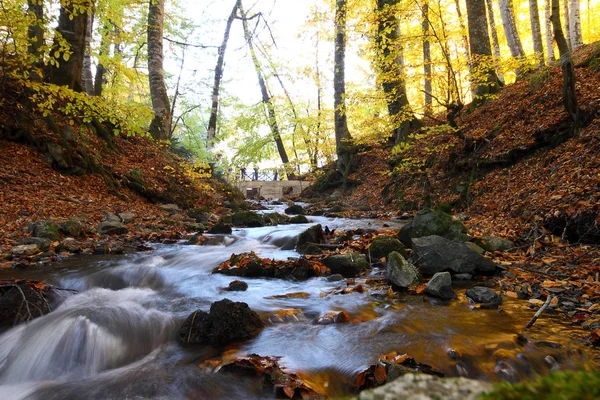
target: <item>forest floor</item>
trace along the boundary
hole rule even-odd
[[[348,178],[359,183],[338,202],[348,210],[368,210],[381,214],[411,215],[425,206],[448,210],[467,225],[470,237],[498,236],[512,240],[516,246],[510,251],[487,254],[505,270],[499,283],[507,296],[517,297],[525,286],[537,307],[549,295],[559,295],[554,306],[571,320],[595,331],[590,339],[600,345],[600,286],[600,43],[580,48],[574,55],[577,95],[581,111],[582,127],[575,136],[568,130],[571,124],[562,102],[562,75],[560,67],[545,68],[504,87],[500,93],[473,111],[463,110],[458,117],[458,131],[440,128],[440,123],[431,119],[400,152],[388,146],[361,149],[355,159],[356,169]],[[332,206],[332,188],[323,193],[311,190],[304,194],[314,203]]]

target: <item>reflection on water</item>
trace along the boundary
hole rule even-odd
[[[307,320],[268,326],[257,338],[228,349],[239,355],[254,353],[280,357],[283,366],[328,388],[330,396],[347,395],[355,374],[374,363],[380,355],[393,351],[408,353],[420,362],[432,365],[446,374],[494,380],[501,379],[513,380],[586,361],[575,342],[568,340],[569,329],[558,320],[541,318],[529,335],[538,345],[517,343],[515,336],[533,314],[520,302],[509,300],[499,310],[472,310],[466,301],[456,301],[443,306],[422,297],[408,297],[392,300],[379,300],[368,293],[325,294],[345,283],[316,278],[303,283],[270,279],[244,279],[250,287],[244,292],[226,292],[222,290],[233,278],[211,273],[212,269],[235,253],[254,251],[263,257],[282,259],[299,256],[291,248],[298,233],[317,222],[338,229],[382,229],[384,221],[311,218],[311,224],[233,230],[233,235],[216,236],[206,246],[160,246],[152,253],[102,258],[86,257],[70,260],[53,269],[19,272],[24,277],[47,281],[60,287],[77,289],[81,293],[67,298],[58,298],[52,313],[5,332],[0,337],[0,399],[29,398],[52,399],[83,398],[270,398],[273,392],[260,387],[256,378],[241,378],[199,370],[196,366],[203,360],[220,356],[224,350],[206,346],[187,350],[174,343],[175,333],[183,318],[198,308],[208,309],[211,303],[226,297],[234,301],[244,301],[266,318],[273,311],[294,308],[302,310]],[[321,315],[334,310],[345,310],[355,322],[322,326],[313,323]],[[309,297],[272,299],[268,297],[295,292],[307,292]]]

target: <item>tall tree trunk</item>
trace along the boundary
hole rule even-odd
[[[432,77],[431,54],[431,46],[429,38],[430,34],[429,29],[429,5],[427,1],[425,1],[422,8],[423,19],[422,23],[423,43],[423,67],[424,71],[425,113],[427,115],[431,115],[432,111],[433,98],[432,93]]]
[[[31,57],[31,65],[34,71],[30,76],[32,80],[39,82],[43,80],[42,72],[43,60],[44,31],[42,27],[44,22],[44,17],[43,0],[28,0],[28,10],[35,19],[31,23],[28,28],[28,52]]]
[[[377,48],[377,61],[381,83],[385,94],[389,113],[395,126],[394,139],[396,143],[405,142],[409,133],[419,125],[410,107],[406,92],[406,84],[404,78],[402,51],[400,40],[401,34],[399,21],[396,15],[396,6],[400,0],[378,0],[378,28],[376,40]]]
[[[289,179],[294,179],[295,177],[292,169],[289,164],[289,159],[281,137],[276,117],[275,108],[268,90],[267,85],[263,76],[262,68],[253,45],[251,32],[248,25],[248,20],[241,1],[239,1],[238,6],[241,18],[243,23],[243,27],[246,43],[249,49],[252,60],[255,68],[262,97],[262,101],[267,110],[267,117],[269,126],[279,154]]]
[[[163,64],[163,39],[164,17],[164,0],[150,0],[148,14],[147,40],[148,44],[148,60],[149,82],[153,110],[155,115],[150,127],[150,133],[155,140],[168,140],[170,137],[172,118],[170,104],[166,88]]]
[[[569,33],[572,51],[583,45],[581,24],[580,7],[580,0],[569,0]]]
[[[571,33],[570,23],[570,19],[569,0],[563,0],[563,15],[565,26],[565,31],[564,36],[566,36],[566,40],[569,48],[570,50],[572,47],[571,38],[570,31]],[[560,49],[559,52],[560,54]]]
[[[469,48],[469,43],[467,33],[467,29],[465,24],[464,19],[460,6],[460,0],[455,0],[455,5],[458,17],[459,24],[461,31],[461,35],[463,44],[468,67],[469,69],[469,73],[471,73],[472,63]]]
[[[51,64],[48,68],[47,78],[49,82],[61,86],[66,86],[73,90],[81,92],[84,89],[82,79],[84,51],[87,31],[88,15],[94,4],[90,1],[83,1],[79,4],[86,7],[84,11],[74,8],[72,2],[64,0],[61,7],[59,16],[58,25],[56,29],[57,34],[61,35],[68,44],[70,55],[63,51],[56,38],[53,45],[52,54],[59,53],[58,64]]]
[[[216,129],[218,117],[220,87],[223,74],[224,63],[225,55],[230,34],[231,27],[237,13],[240,2],[240,0],[237,0],[227,21],[222,43],[218,50],[218,57],[215,69],[214,84],[213,83],[212,99],[211,112],[209,120],[207,136],[207,146],[210,150],[213,146],[213,143],[216,136]]]
[[[522,61],[524,55],[523,47],[517,31],[512,7],[511,0],[499,0],[500,12],[505,34],[512,57]]]
[[[552,22],[551,18],[552,12],[552,0],[544,0],[545,4],[545,23],[546,45],[548,60],[548,64],[554,63],[555,59],[554,50],[554,46],[552,30]]]
[[[489,61],[492,57],[486,14],[485,3],[480,0],[466,0],[468,21],[469,39],[473,68],[472,78],[474,78],[474,83],[476,99],[474,100],[476,103],[480,102],[481,97],[490,94],[495,93],[499,91],[499,80],[495,71],[491,66]]]
[[[544,66],[544,55],[540,20],[539,15],[538,0],[529,0],[529,8],[531,28],[532,29],[533,43],[535,59],[539,66]]]
[[[108,56],[110,43],[109,42],[109,27],[105,24],[101,33],[101,40],[99,54],[99,60],[96,69],[96,73],[94,79],[94,96],[102,96],[104,81],[104,74],[106,73],[106,69],[103,63],[102,58]]]
[[[554,35],[560,54],[560,62],[563,78],[563,102],[565,109],[568,113],[573,123],[573,129],[575,134],[579,131],[579,110],[575,87],[575,75],[569,47],[562,30],[560,21],[559,0],[552,0],[552,23],[554,31]]]
[[[501,53],[500,54],[500,49],[499,42],[495,20],[493,5],[492,0],[486,0],[486,4],[487,12],[491,34],[493,49],[493,54],[497,64],[499,62]],[[501,73],[497,72],[500,80],[504,82],[504,78]]]
[[[346,36],[347,5],[346,0],[336,0],[335,18],[334,83],[334,126],[336,142],[336,151],[338,159],[338,168],[346,181],[350,171],[350,167],[353,153],[352,146],[350,142],[351,136],[348,129],[347,122],[345,95],[345,58]]]
[[[85,41],[85,51],[83,61],[83,74],[82,78],[85,91],[88,95],[94,95],[94,78],[92,72],[91,48],[92,34],[93,30],[94,12],[89,12],[88,15],[87,31]]]

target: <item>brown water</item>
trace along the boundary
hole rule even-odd
[[[500,310],[474,310],[461,294],[458,300],[445,305],[427,297],[413,296],[385,299],[372,292],[322,295],[345,284],[316,277],[303,283],[269,279],[245,279],[250,288],[245,292],[222,292],[233,278],[211,273],[212,269],[235,253],[255,250],[260,256],[282,259],[299,255],[290,249],[298,233],[315,223],[341,229],[382,227],[382,221],[312,218],[311,224],[235,230],[232,235],[218,236],[211,246],[160,246],[150,253],[113,257],[80,257],[48,269],[19,272],[20,276],[49,282],[60,287],[80,290],[79,294],[56,299],[54,311],[25,325],[18,326],[0,335],[0,399],[70,399],[155,398],[234,399],[273,398],[273,392],[261,388],[260,378],[241,377],[199,369],[198,365],[206,359],[241,356],[252,353],[281,357],[280,363],[291,372],[296,372],[335,397],[349,394],[356,374],[376,362],[381,355],[394,351],[411,355],[419,362],[431,365],[450,376],[464,376],[489,380],[506,379],[512,381],[558,368],[569,368],[589,360],[578,344],[579,331],[564,324],[559,317],[543,316],[528,334],[530,343],[518,345],[514,337],[534,313],[521,301],[506,299]],[[208,309],[211,303],[226,297],[234,301],[243,301],[266,318],[273,311],[293,308],[302,310],[308,319],[303,322],[270,325],[255,339],[224,349],[205,346],[185,350],[175,342],[176,332],[183,319],[197,308]],[[336,310],[347,311],[355,322],[322,326],[313,323],[318,316]],[[267,297],[296,292],[308,292],[309,297],[273,299]],[[374,271],[373,276],[380,276],[381,271]]]

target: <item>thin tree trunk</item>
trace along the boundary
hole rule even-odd
[[[427,1],[425,1],[422,9],[423,19],[422,23],[423,41],[423,60],[424,76],[425,114],[430,116],[432,112],[433,97],[432,94],[432,79],[431,56],[431,45],[429,39],[430,34],[429,29],[429,5]]]
[[[500,59],[500,55],[501,57],[499,42],[495,20],[493,5],[492,0],[486,0],[486,5],[490,28],[493,48],[493,54],[496,61],[496,66]],[[502,74],[497,70],[498,78],[504,83],[504,78]]]
[[[28,52],[31,57],[31,65],[34,71],[30,76],[32,80],[39,82],[43,80],[42,72],[43,60],[44,31],[42,27],[44,20],[44,12],[42,0],[28,0],[28,10],[36,19],[28,26]]]
[[[461,35],[468,67],[469,69],[470,74],[471,72],[472,63],[469,48],[469,43],[467,34],[467,30],[462,12],[460,6],[460,0],[455,0],[455,5],[458,17],[460,29],[461,29]]]
[[[499,0],[500,12],[505,34],[512,57],[521,60],[524,56],[524,52],[516,27],[513,10],[512,9],[511,0]]]
[[[569,47],[565,37],[562,31],[560,20],[559,0],[552,0],[552,23],[554,31],[554,37],[558,46],[560,55],[560,61],[563,77],[563,102],[565,109],[568,113],[573,123],[573,130],[576,135],[579,128],[579,110],[575,87],[575,75]]]
[[[555,62],[554,47],[553,37],[552,30],[552,22],[551,18],[552,12],[552,0],[545,0],[545,31],[546,45],[548,60],[548,64],[551,64]]]
[[[289,164],[289,159],[282,140],[277,122],[274,104],[268,90],[267,85],[264,79],[261,65],[257,57],[252,40],[252,36],[248,24],[248,22],[245,11],[241,2],[241,0],[238,5],[240,15],[243,23],[243,27],[246,43],[249,49],[252,60],[255,68],[262,97],[262,101],[267,110],[267,117],[269,126],[279,154],[289,179],[294,179],[295,176]]]
[[[209,120],[207,136],[207,148],[210,149],[213,147],[213,143],[216,136],[216,129],[218,117],[220,85],[223,75],[224,61],[231,28],[233,21],[235,18],[241,0],[237,0],[227,21],[222,43],[218,50],[218,57],[215,69],[214,84],[213,83],[212,99],[211,112]]]
[[[579,0],[569,0],[569,33],[572,51],[583,45],[581,23],[580,8],[580,4]]]
[[[563,15],[565,26],[565,31],[564,36],[566,36],[566,39],[569,49],[572,49],[571,34],[570,36],[571,31],[570,24],[570,19],[569,0],[563,0]]]
[[[399,0],[378,0],[378,8],[379,20],[376,40],[377,48],[377,62],[380,74],[380,78],[386,98],[389,114],[395,126],[394,141],[398,143],[405,141],[412,130],[419,125],[410,107],[406,92],[406,83],[404,79],[404,70],[402,48],[400,41],[401,36],[399,20],[397,18],[395,8]]]
[[[539,15],[538,0],[529,0],[529,6],[531,29],[532,29],[533,43],[535,59],[539,66],[544,66],[544,55],[542,38],[541,31],[541,27]]]
[[[93,2],[90,1],[80,4],[86,8],[83,12],[79,9],[75,10],[73,6],[70,2],[64,2],[60,10],[58,25],[56,29],[57,34],[61,35],[68,44],[70,55],[62,51],[57,39],[55,39],[51,54],[59,53],[57,61],[59,65],[51,64],[48,69],[47,77],[49,82],[61,86],[66,86],[73,90],[81,92],[84,89],[82,80],[83,66],[83,61],[85,49],[85,43],[87,31],[88,15],[93,6]]]
[[[107,57],[109,52],[108,31],[109,27],[105,25],[101,33],[101,40],[99,54],[99,61],[96,68],[96,73],[94,79],[94,96],[102,97],[104,81],[104,75],[106,71],[105,67],[102,62],[103,57]]]
[[[499,80],[494,70],[489,63],[489,59],[492,58],[487,22],[485,5],[483,1],[479,0],[466,0],[468,21],[469,39],[472,61],[473,59],[473,74],[476,99],[473,101],[480,102],[482,96],[489,94],[495,93],[499,91]]]
[[[149,6],[148,17],[147,39],[148,43],[148,60],[149,82],[153,110],[155,115],[150,127],[150,132],[153,138],[157,140],[168,140],[170,137],[172,118],[170,104],[166,88],[163,64],[163,39],[164,17],[164,0],[150,0]]]
[[[336,151],[338,158],[338,168],[346,181],[349,174],[353,151],[350,141],[351,139],[347,124],[346,106],[345,99],[345,61],[346,33],[347,5],[346,0],[336,0],[335,19],[335,31],[334,72],[334,124],[336,143]]]
[[[82,78],[85,91],[90,96],[94,94],[94,78],[92,72],[91,47],[92,35],[93,29],[94,13],[89,11],[88,15],[87,32],[85,40],[85,51],[83,61],[83,74]]]

